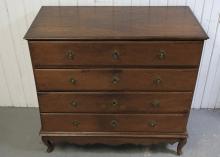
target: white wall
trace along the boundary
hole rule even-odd
[[[220,67],[220,42],[220,27],[219,29],[220,20],[219,16],[220,12],[220,0],[0,0],[0,106],[15,106],[34,107],[38,106],[32,69],[27,43],[23,38],[25,33],[33,20],[39,9],[43,5],[56,5],[101,6],[105,5],[114,6],[122,6],[161,5],[165,6],[170,5],[186,5],[190,6],[196,16],[208,34],[210,38],[205,44],[195,92],[192,107],[197,108],[220,108]]]

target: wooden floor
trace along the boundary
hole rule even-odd
[[[138,146],[128,145],[113,147],[100,145],[85,146],[67,145],[61,145],[57,146],[55,150],[51,154],[46,153],[46,147],[42,143],[38,134],[40,127],[40,123],[39,118],[38,109],[34,108],[16,108],[0,107],[0,157],[10,157],[14,156],[19,157],[51,157],[49,156],[58,157],[169,157],[176,156],[176,145],[158,145],[146,147],[142,146]],[[186,145],[183,149],[183,157],[219,157],[220,151],[219,147],[220,143],[220,110],[193,110],[190,117],[189,122],[188,129],[189,133],[189,137],[188,141]]]

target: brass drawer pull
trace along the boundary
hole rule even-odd
[[[111,103],[112,107],[117,107],[118,105],[118,101],[115,99],[113,99],[112,101],[112,105]]]
[[[115,76],[113,76],[112,82],[113,84],[117,84],[119,81],[120,80],[119,77]]]
[[[111,126],[114,128],[116,128],[118,126],[118,122],[116,120],[112,120],[111,122]]]
[[[76,84],[76,80],[74,78],[70,78],[70,80],[69,80],[71,84],[74,84],[72,85]]]
[[[164,60],[166,56],[166,54],[165,50],[160,49],[159,51],[159,55],[158,56],[160,60]]]
[[[112,54],[112,58],[115,60],[118,60],[120,56],[120,53],[116,50],[114,50]]]
[[[153,100],[152,104],[151,102],[152,107],[157,108],[161,107],[160,106],[160,101],[156,99],[154,100]]]
[[[159,77],[153,80],[154,84],[159,85],[163,82],[162,81]]]
[[[78,105],[79,104],[75,101],[72,101],[71,104],[72,107],[76,108]]]
[[[68,59],[71,60],[75,59],[74,58],[74,52],[72,50],[68,50],[66,54]]]
[[[75,119],[72,123],[74,127],[78,127],[80,124],[80,122],[76,120]]]
[[[148,122],[148,126],[152,127],[156,127],[157,126],[157,122],[153,120]]]

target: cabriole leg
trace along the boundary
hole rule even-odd
[[[177,147],[177,155],[181,155],[182,153],[182,149],[183,147],[186,143],[187,142],[187,138],[183,138],[185,139],[180,139],[180,140]]]
[[[44,143],[47,147],[47,152],[49,153],[53,151],[54,150],[54,146],[53,142],[46,137],[42,137],[43,144]]]

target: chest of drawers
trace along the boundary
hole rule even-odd
[[[204,40],[208,38],[188,7],[42,7],[30,28],[25,36],[28,41],[35,77],[40,111],[41,123],[42,127],[40,133],[43,141],[48,147],[48,152],[52,151],[55,143],[68,142],[79,144],[92,144],[96,143],[111,144],[143,144],[172,143],[179,142],[176,153],[181,154],[181,150],[186,142],[187,136],[186,128],[202,50]]]

